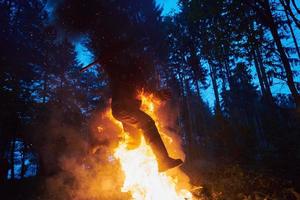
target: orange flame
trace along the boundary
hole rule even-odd
[[[123,137],[124,139],[120,142],[118,146],[114,151],[114,157],[120,161],[120,164],[125,177],[124,183],[122,188],[122,192],[129,192],[131,195],[133,200],[193,200],[192,194],[189,191],[189,185],[187,176],[178,168],[173,169],[163,173],[158,172],[158,165],[155,157],[149,145],[148,147],[143,137],[139,147],[133,150],[128,149],[127,145],[129,138],[126,132],[122,132]],[[155,121],[157,126],[168,149],[173,149],[173,151],[169,152],[172,156],[176,153],[175,157],[183,157],[183,154],[178,144],[169,136],[163,133],[162,129],[156,114],[157,108],[161,105],[160,101],[156,100],[152,94],[141,93],[139,96],[142,102],[141,109],[152,117]],[[113,118],[110,111],[107,116],[121,128],[122,124]]]

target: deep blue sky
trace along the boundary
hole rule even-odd
[[[170,13],[171,12],[176,11],[174,12],[178,11],[178,7],[177,4],[178,0],[156,0],[157,4],[163,7],[163,11],[162,15],[166,15]]]

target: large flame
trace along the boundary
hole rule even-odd
[[[133,150],[129,150],[127,146],[129,138],[128,134],[122,131],[123,139],[114,151],[114,157],[120,161],[121,167],[125,177],[124,183],[122,188],[122,192],[129,192],[131,195],[133,200],[189,200],[193,199],[192,195],[188,190],[188,178],[180,169],[176,168],[163,173],[158,172],[158,165],[155,157],[150,147],[146,143],[143,137],[140,146]],[[174,142],[174,139],[163,133],[161,126],[158,122],[158,118],[156,113],[157,109],[160,105],[160,101],[158,101],[150,94],[141,93],[139,97],[142,101],[141,109],[152,117],[156,122],[156,124],[169,151],[170,155],[176,157],[180,156],[182,158],[182,152],[178,143]],[[121,123],[115,120],[109,112],[110,119],[114,121],[118,126],[122,126]]]

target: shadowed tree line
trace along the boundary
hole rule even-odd
[[[299,45],[300,19],[299,4],[292,0],[242,0],[222,1],[201,0],[179,1],[180,11],[169,16],[161,16],[161,10],[153,0],[113,1],[90,1],[74,0],[56,1],[34,0],[22,1],[16,0],[0,1],[0,91],[1,95],[0,132],[0,192],[16,199],[22,198],[14,192],[16,188],[29,199],[34,199],[46,190],[40,185],[48,178],[64,170],[60,167],[60,158],[75,151],[82,155],[88,154],[89,148],[97,143],[93,135],[96,128],[93,123],[101,111],[107,107],[110,94],[107,77],[99,65],[83,73],[78,72],[83,67],[75,50],[76,43],[80,42],[92,52],[95,59],[102,56],[101,52],[113,52],[117,49],[141,59],[141,65],[148,75],[148,82],[154,89],[169,88],[172,92],[172,98],[168,104],[178,107],[176,118],[177,127],[171,127],[181,136],[186,156],[186,161],[183,167],[192,178],[193,184],[201,184],[205,186],[201,194],[205,199],[259,199],[260,196],[271,199],[299,199],[300,153],[300,116],[299,76],[300,56]],[[78,145],[76,149],[70,148],[70,138],[80,138],[87,146]],[[284,93],[273,92],[282,86],[286,88]],[[35,191],[31,191],[29,186],[34,186]]]

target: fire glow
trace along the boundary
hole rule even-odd
[[[121,168],[125,177],[121,192],[126,192],[130,193],[133,200],[192,200],[192,194],[185,188],[189,185],[187,176],[178,168],[173,169],[163,173],[159,173],[156,159],[150,147],[146,143],[143,137],[142,138],[140,146],[136,149],[130,150],[127,147],[129,137],[126,132],[122,132],[123,140],[119,142],[119,144],[114,151],[114,157],[120,161]],[[141,109],[152,117],[156,121],[156,125],[161,129],[157,119],[156,111],[160,104],[160,102],[154,99],[152,95],[141,94],[139,97],[142,101],[142,105]],[[160,130],[160,132],[166,145],[170,149],[174,142],[173,139],[165,134]],[[118,126],[122,126],[120,122],[116,121],[109,112],[109,118],[115,122]],[[171,154],[175,152],[183,152],[179,149],[174,149],[173,145]],[[179,146],[174,145],[178,148]]]

